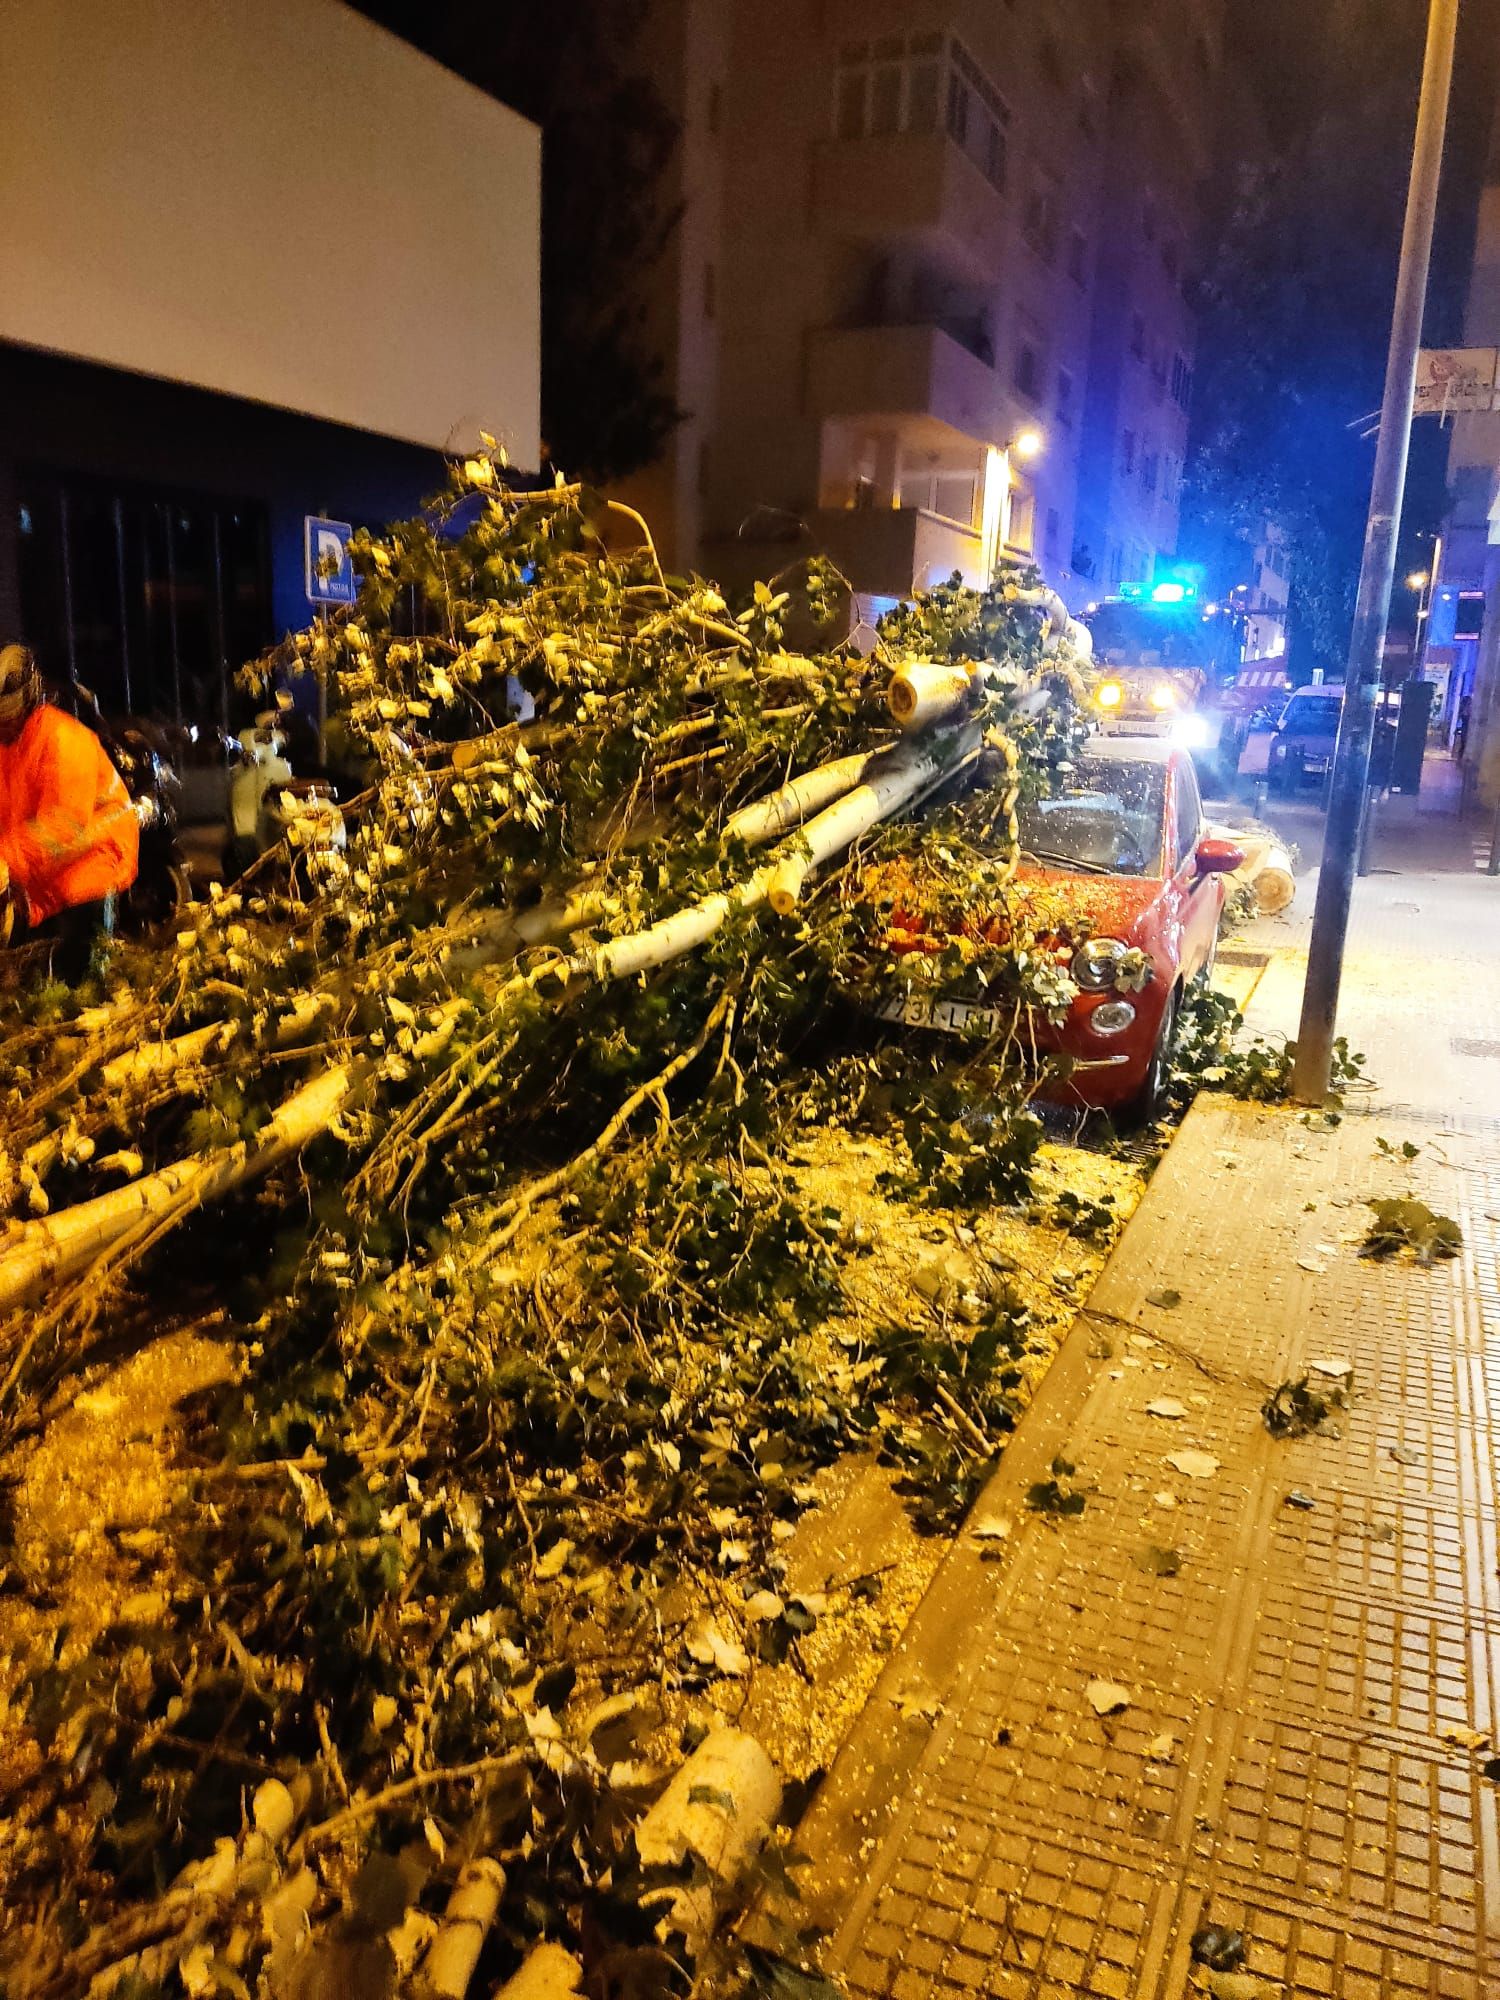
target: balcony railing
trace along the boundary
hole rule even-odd
[[[917,426],[929,426],[983,443],[998,438],[1003,415],[1003,396],[994,366],[979,353],[980,333],[976,322],[946,323],[823,328],[810,335],[807,394],[810,414],[820,418],[898,418]]]
[[[752,536],[729,539],[708,551],[716,576],[737,587],[754,577],[772,574],[803,556],[818,553],[829,557],[858,593],[899,599],[946,579],[956,571],[977,587],[985,581],[985,541],[980,531],[919,508],[860,507],[814,509],[796,524],[786,516],[787,538],[761,541]]]
[[[943,131],[819,142],[814,159],[814,216],[817,229],[840,240],[919,247],[957,273],[977,282],[992,282],[1006,263],[1006,214],[1004,198],[976,164]]]

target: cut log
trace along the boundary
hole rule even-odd
[[[1289,907],[1295,896],[1295,882],[1290,855],[1282,845],[1274,842],[1268,845],[1262,864],[1254,878],[1257,905],[1261,914],[1278,915]]]
[[[493,2000],[575,2000],[582,1990],[583,1971],[580,1962],[560,1945],[545,1942],[535,1946],[516,1973],[497,1990]]]
[[[711,1933],[720,1906],[766,1841],[780,1808],[783,1787],[769,1756],[754,1736],[730,1727],[714,1728],[676,1773],[664,1793],[636,1827],[636,1849],[644,1867],[680,1867],[694,1856],[702,1865],[702,1879],[663,1890],[661,1897],[663,1934],[679,1932],[696,1958]]]
[[[793,853],[779,863],[772,877],[768,891],[768,900],[773,911],[781,917],[789,916],[799,900],[810,866],[805,856]]]
[[[804,823],[798,838],[798,850],[809,870],[841,852],[872,828],[918,798],[979,748],[979,730],[972,727],[926,739],[891,754],[874,776]],[[783,853],[731,891],[716,894],[639,933],[617,939],[573,961],[573,970],[607,980],[629,977],[665,964],[708,941],[733,914],[757,908],[767,900],[773,879],[788,856]]]
[[[888,748],[838,759],[807,773],[731,815],[724,825],[724,835],[753,846],[785,835],[811,815],[849,792],[866,778],[877,761],[890,754]]]
[[[148,1083],[197,1062],[229,1045],[237,1033],[236,1023],[226,1022],[203,1027],[169,1040],[150,1041],[106,1063],[99,1073],[105,1088],[115,1093],[139,1083]]]
[[[959,664],[918,661],[902,666],[892,677],[887,693],[887,705],[894,720],[904,732],[913,733],[924,730],[960,712],[969,705],[973,688],[973,679],[969,670]]]
[[[506,1878],[500,1863],[483,1857],[464,1866],[449,1898],[441,1925],[415,1981],[419,2000],[463,2000],[504,1892]]]
[[[74,1276],[133,1230],[178,1208],[185,1212],[260,1176],[326,1130],[351,1090],[353,1072],[341,1064],[316,1076],[289,1099],[252,1141],[190,1157],[132,1183],[44,1219],[20,1225],[0,1255],[0,1315],[30,1303],[49,1286]]]

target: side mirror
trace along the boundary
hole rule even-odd
[[[1227,839],[1208,837],[1199,842],[1195,851],[1196,870],[1202,875],[1233,872],[1243,865],[1245,858],[1243,850]]]

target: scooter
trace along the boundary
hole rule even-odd
[[[73,685],[73,713],[97,734],[126,788],[139,825],[139,854],[136,880],[115,899],[115,927],[124,934],[159,942],[178,928],[182,912],[192,900],[191,877],[179,839],[181,779],[170,758],[163,735],[152,723],[141,718],[105,719],[92,692],[80,683]]]
[[[286,737],[273,710],[257,716],[254,726],[240,733],[241,758],[230,780],[228,831],[224,859],[225,879],[234,880],[271,848],[285,842],[295,876],[305,877],[306,886],[316,887],[321,861],[327,856],[345,851],[348,829],[331,785],[322,779],[297,779],[286,755]]]

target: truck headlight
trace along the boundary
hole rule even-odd
[[[1149,696],[1150,705],[1159,712],[1166,712],[1177,706],[1177,694],[1175,689],[1164,683],[1159,683],[1151,688]]]
[[[1071,970],[1074,981],[1081,990],[1091,992],[1107,991],[1114,983],[1117,969],[1126,956],[1129,948],[1119,939],[1090,939],[1074,955]]]
[[[1123,703],[1125,690],[1119,682],[1109,681],[1102,684],[1096,691],[1095,699],[1098,706],[1103,709],[1115,709]]]

